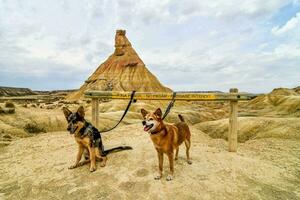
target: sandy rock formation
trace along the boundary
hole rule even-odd
[[[163,86],[155,76],[147,69],[145,65],[136,52],[127,38],[125,30],[117,30],[115,38],[115,50],[113,54],[103,63],[99,66],[96,70],[85,82],[78,91],[72,93],[66,98],[69,100],[74,100],[79,99],[84,97],[84,91],[90,89],[94,89],[108,91],[134,91],[164,92],[168,92],[172,91],[168,88]]]
[[[260,115],[263,114],[268,114],[284,116],[300,116],[300,92],[299,87],[297,87],[292,89],[284,88],[278,88],[274,89],[271,93],[267,94],[261,95],[250,101],[245,104],[245,106],[241,106],[242,108],[246,108],[248,110],[258,110],[260,111]]]

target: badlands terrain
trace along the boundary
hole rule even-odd
[[[1,140],[0,155],[0,199],[300,199],[300,96],[299,87],[292,89],[281,88],[273,90],[270,94],[261,95],[250,101],[239,103],[239,112],[238,153],[231,153],[227,151],[228,115],[228,104],[223,102],[215,103],[206,102],[194,103],[190,102],[176,103],[167,119],[170,122],[178,122],[176,115],[180,113],[185,117],[191,128],[192,136],[192,142],[191,153],[193,164],[189,165],[185,162],[184,145],[180,149],[179,160],[175,162],[175,176],[173,181],[167,182],[164,177],[158,181],[152,179],[158,164],[155,151],[148,135],[142,130],[140,108],[153,110],[157,107],[166,108],[167,102],[138,102],[133,105],[121,125],[116,129],[103,135],[104,143],[106,148],[122,145],[131,145],[134,150],[115,153],[108,156],[107,166],[102,169],[99,165],[96,172],[90,173],[87,165],[71,170],[67,169],[74,161],[77,149],[74,139],[65,131],[66,125],[61,109],[64,105],[75,111],[79,105],[84,105],[87,113],[87,119],[90,119],[91,105],[88,100],[74,101],[68,101],[58,94],[56,99],[50,95],[41,100],[12,100],[15,107],[15,113],[0,113],[0,136]],[[122,114],[127,101],[115,101],[100,102],[100,131],[114,125]],[[165,158],[164,175],[168,172],[168,163]],[[0,103],[1,109],[5,110],[6,99]]]
[[[81,105],[85,107],[87,120],[91,120],[91,101],[84,98],[84,92],[88,90],[160,92],[173,92],[170,88],[163,86],[155,76],[151,73],[133,48],[126,36],[126,30],[117,30],[115,38],[115,51],[83,83],[78,90],[45,92],[26,89],[0,88],[0,199],[113,199],[226,199],[300,199],[300,87],[290,89],[286,88],[278,88],[267,94],[262,94],[249,101],[239,102],[238,152],[229,153],[227,144],[229,107],[228,102],[176,102],[166,120],[171,123],[179,121],[177,115],[182,114],[190,127],[192,135],[191,156],[193,164],[188,166],[185,159],[184,147],[180,148],[179,158],[175,163],[175,176],[173,181],[165,181],[168,170],[168,163],[165,158],[164,175],[161,180],[153,180],[158,167],[157,156],[148,134],[143,131],[140,108],[152,111],[159,107],[164,111],[169,102],[157,101],[138,101],[132,105],[127,115],[117,129],[101,134],[106,148],[122,145],[132,146],[133,150],[120,152],[109,155],[106,167],[102,168],[98,165],[97,172],[90,173],[88,165],[71,170],[67,169],[75,160],[77,149],[74,139],[66,130],[67,125],[62,112],[64,106],[74,111]],[[110,101],[106,99],[99,102],[99,130],[106,130],[116,124],[122,115],[128,102],[119,100]]]

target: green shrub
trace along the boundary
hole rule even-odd
[[[15,108],[15,107],[14,103],[10,102],[5,102],[5,107],[8,108]]]
[[[32,123],[28,123],[24,126],[24,130],[29,133],[44,133],[46,132],[45,128],[41,126],[34,122],[30,122]]]

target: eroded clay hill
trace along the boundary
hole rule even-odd
[[[300,87],[290,89],[288,88],[278,88],[274,89],[271,93],[267,94],[261,95],[245,104],[242,108],[251,111],[258,113],[259,111],[259,115],[268,116],[277,116],[294,117],[292,116],[299,117],[300,115]]]
[[[0,97],[15,96],[33,95],[37,94],[30,89],[28,88],[24,88],[8,87],[4,87],[0,86]]]
[[[83,98],[84,91],[90,89],[94,89],[106,91],[132,91],[163,92],[170,92],[170,89],[162,85],[156,77],[147,69],[145,65],[136,52],[127,38],[125,30],[117,30],[115,38],[115,50],[113,54],[103,63],[99,66],[96,70],[85,82],[78,91],[72,93],[66,98],[69,100],[74,100],[78,99]]]
[[[277,88],[268,94],[263,94],[248,102],[239,102],[239,114],[238,141],[243,142],[254,139],[263,138],[274,138],[300,140],[300,86],[295,88]],[[225,118],[213,121],[209,120],[203,121],[197,124],[195,127],[204,132],[213,138],[222,138],[227,140],[228,130],[228,119]]]

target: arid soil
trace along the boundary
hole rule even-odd
[[[154,175],[158,167],[157,156],[148,134],[142,130],[140,109],[153,110],[158,107],[166,108],[167,102],[138,102],[132,105],[128,114],[120,126],[111,132],[103,133],[104,144],[106,148],[122,145],[131,145],[134,150],[115,153],[108,156],[107,166],[102,169],[99,165],[96,172],[90,173],[88,165],[71,170],[67,169],[75,160],[77,149],[74,138],[65,131],[66,123],[61,110],[61,106],[67,106],[74,112],[79,105],[84,105],[88,121],[91,117],[91,105],[87,102],[80,102],[29,103],[26,107],[22,104],[15,103],[15,114],[0,114],[0,199],[181,199],[300,199],[300,112],[299,89],[276,89],[272,93],[260,96],[248,102],[239,102],[238,153],[231,153],[227,151],[228,117],[228,103],[195,103],[177,102],[166,120],[172,122],[178,121],[177,114],[181,113],[189,124],[192,132],[192,142],[191,153],[193,164],[188,166],[185,159],[185,146],[181,147],[179,160],[175,162],[175,179],[169,182],[165,180],[168,169],[168,162],[166,158],[164,164],[164,178],[158,181],[154,180]],[[100,102],[100,131],[113,126],[119,119],[127,105],[127,101]],[[31,133],[25,128],[28,124],[34,124],[34,128],[39,128],[46,131],[38,131]],[[4,108],[5,104],[0,104]]]
[[[14,95],[29,95],[27,90],[4,91],[0,100],[0,199],[64,199],[135,199],[198,199],[267,199],[300,199],[300,87],[292,88],[276,88],[271,93],[261,95],[249,102],[239,102],[238,153],[230,153],[227,149],[228,120],[229,110],[228,102],[177,102],[165,121],[177,122],[179,113],[183,115],[190,126],[192,134],[191,156],[194,164],[188,165],[185,158],[185,148],[181,147],[179,159],[175,163],[175,176],[173,181],[165,181],[169,163],[165,157],[164,175],[161,180],[153,180],[158,167],[157,155],[148,134],[142,130],[140,108],[152,111],[159,107],[164,111],[168,102],[154,101],[139,101],[132,105],[126,117],[118,128],[102,135],[106,148],[122,145],[131,145],[134,149],[109,155],[107,166],[91,173],[88,165],[71,170],[67,169],[75,160],[77,149],[74,138],[65,131],[66,123],[61,109],[65,106],[74,111],[81,105],[86,109],[86,119],[91,119],[91,101],[84,98],[84,91],[89,90],[122,91],[172,92],[171,90],[160,83],[158,79],[149,71],[128,40],[124,30],[117,30],[115,40],[115,51],[105,62],[100,65],[90,77],[86,80],[78,91],[66,91],[40,92],[32,97],[8,97]],[[105,130],[117,123],[126,108],[128,101],[115,101],[101,100],[99,107],[99,130]]]
[[[221,139],[212,139],[204,133],[192,126],[192,145],[191,152],[193,164],[188,166],[185,159],[184,146],[180,150],[179,159],[175,164],[175,179],[169,182],[164,179],[168,171],[168,163],[165,157],[164,176],[160,181],[154,180],[153,175],[156,171],[158,164],[155,151],[147,133],[143,132],[140,123],[121,127],[109,133],[104,133],[104,142],[107,148],[119,145],[131,145],[134,150],[115,153],[108,156],[107,166],[103,168],[99,167],[96,172],[90,173],[87,165],[71,170],[67,169],[74,161],[77,149],[74,139],[66,132],[55,132],[43,134],[33,137],[16,140],[10,145],[1,149],[0,160],[0,198],[7,199],[300,199],[300,141],[295,139],[287,139],[265,138],[252,140],[239,144],[238,153],[228,153],[227,148],[227,142]]]

